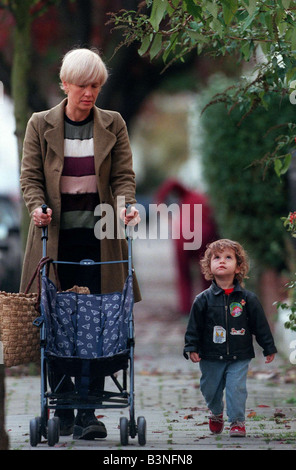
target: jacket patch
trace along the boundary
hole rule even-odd
[[[241,315],[243,311],[243,307],[241,303],[237,302],[234,302],[230,304],[230,313],[232,316],[233,317],[237,317]]]
[[[221,326],[215,326],[213,330],[213,342],[216,343],[220,344],[225,342],[226,340],[226,330]]]
[[[245,335],[245,330],[243,327],[241,330],[237,330],[234,328],[232,328],[230,332],[231,335]]]

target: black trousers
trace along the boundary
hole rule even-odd
[[[88,287],[91,293],[99,294],[101,291],[101,269],[100,265],[86,266],[67,264],[58,264],[58,275],[62,290],[66,290],[71,288],[75,285],[82,287]],[[68,240],[60,239],[59,248],[58,260],[62,261],[79,262],[85,259],[91,259],[96,262],[100,262],[100,240],[95,241],[98,243],[89,245],[83,244],[71,244]]]
[[[90,293],[99,294],[101,291],[101,272],[100,265],[86,266],[67,264],[59,264],[57,269],[59,280],[62,290],[66,290],[71,288],[75,285],[82,287],[89,287]],[[95,239],[91,244],[81,243],[77,243],[73,244],[71,239],[67,239],[65,236],[61,236],[59,242],[59,247],[58,260],[61,261],[79,262],[84,259],[91,259],[96,262],[100,261],[100,241]],[[60,393],[70,392],[74,390],[74,385],[70,377],[65,375],[55,363],[49,363],[48,379],[52,392],[62,380],[62,384],[59,388]],[[89,393],[104,389],[105,376],[89,377]]]

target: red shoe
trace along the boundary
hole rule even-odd
[[[231,424],[229,434],[230,437],[245,437],[246,435],[246,431],[244,423],[239,422],[235,422]]]
[[[213,415],[212,413],[209,419],[209,428],[212,433],[216,434],[220,434],[223,430],[224,426],[223,413],[219,415]]]

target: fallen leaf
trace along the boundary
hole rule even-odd
[[[191,414],[185,416],[183,416],[185,417],[183,418],[188,420],[189,419],[193,419],[193,415]]]
[[[254,411],[251,411],[247,416],[248,418],[252,418],[256,416],[258,414]]]
[[[276,417],[281,418],[285,417],[285,414],[280,410],[275,410],[274,415],[275,419]]]

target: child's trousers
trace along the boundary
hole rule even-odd
[[[202,359],[199,364],[202,375],[200,381],[200,388],[209,409],[214,415],[219,415],[223,413],[224,406],[223,399],[224,388],[225,390],[226,406],[227,414],[229,422],[245,422],[245,411],[247,395],[247,390],[246,383],[249,363],[250,359],[245,360],[225,361],[211,361]]]

